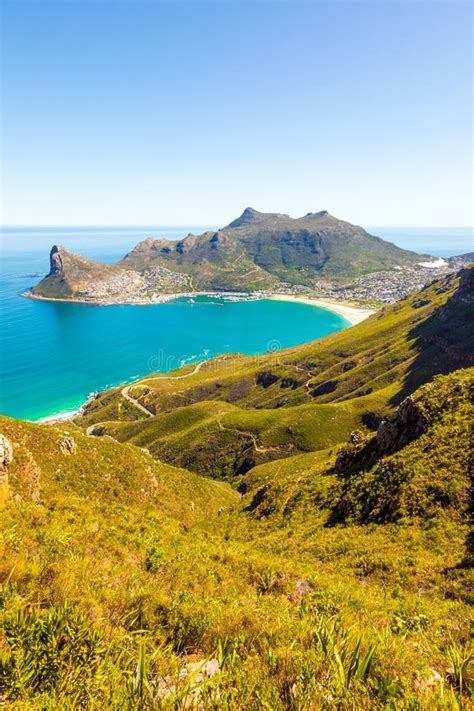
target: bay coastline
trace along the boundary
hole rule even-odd
[[[283,301],[314,306],[337,314],[345,319],[348,323],[348,327],[358,324],[373,314],[375,310],[362,308],[358,306],[331,302],[315,297],[302,297],[294,295],[281,293],[263,293],[219,292],[196,292],[165,294],[160,295],[159,300],[140,302],[110,302],[104,303],[92,302],[76,299],[51,299],[33,294],[25,291],[22,296],[36,300],[47,301],[56,301],[64,303],[78,303],[86,305],[104,306],[119,305],[135,305],[140,306],[155,305],[171,303],[181,298],[187,298],[191,299],[200,296],[205,296],[213,298],[234,298],[240,301],[251,301],[260,300]],[[44,424],[51,424],[70,421],[79,415],[90,401],[94,399],[96,393],[90,393],[87,399],[76,410],[68,410],[43,417],[35,421]]]
[[[331,311],[341,316],[349,322],[351,326],[359,323],[372,315],[376,311],[356,304],[347,304],[311,296],[304,296],[275,292],[268,293],[264,292],[237,292],[195,291],[179,293],[166,293],[160,294],[155,298],[132,301],[120,300],[104,300],[98,301],[83,299],[72,299],[51,298],[37,295],[30,291],[25,291],[22,296],[36,300],[99,306],[126,305],[146,306],[169,303],[181,298],[195,298],[201,296],[219,299],[232,298],[243,301],[249,300],[262,300],[266,299],[311,305]]]

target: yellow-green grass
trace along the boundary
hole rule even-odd
[[[430,303],[415,307],[415,296],[346,332],[272,356],[212,360],[193,375],[193,368],[137,384],[129,391],[157,409],[157,416],[147,417],[117,389],[100,396],[77,422],[46,426],[0,419],[0,430],[13,446],[13,461],[1,468],[0,645],[0,696],[12,709],[267,709],[299,711],[322,709],[468,709],[472,704],[472,649],[469,636],[472,535],[469,530],[470,493],[472,489],[472,369],[454,370],[471,357],[467,315],[473,303],[456,287],[457,279],[448,279],[422,292]],[[162,456],[221,478],[239,472],[240,497],[230,486],[160,462]],[[82,426],[102,421],[114,437],[86,437]],[[214,659],[215,676],[203,681],[191,665]],[[375,435],[363,425],[388,412],[394,418]],[[336,381],[333,391],[314,395],[315,386]],[[436,372],[456,370],[416,390]],[[397,402],[409,392],[413,397],[396,413]],[[303,381],[282,388],[282,377]],[[354,426],[362,431],[344,444]]]

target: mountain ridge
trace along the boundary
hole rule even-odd
[[[408,251],[367,232],[361,227],[334,217],[325,210],[295,218],[281,213],[262,213],[248,206],[241,215],[223,228],[198,235],[191,234],[178,241],[149,237],[141,241],[115,265],[103,265],[73,254],[59,245],[54,245],[50,254],[50,270],[48,276],[31,289],[31,295],[46,298],[68,298],[85,301],[116,302],[148,301],[160,293],[180,293],[198,290],[236,291],[245,292],[278,288],[282,283],[312,287],[321,278],[339,280],[379,271],[399,269],[406,265],[416,265],[423,255]]]

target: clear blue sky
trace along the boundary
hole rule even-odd
[[[263,211],[282,211],[294,216],[321,209],[363,225],[472,225],[472,66],[471,62],[472,10],[470,2],[384,2],[258,2],[154,2],[3,0],[3,224],[227,224],[249,204]]]

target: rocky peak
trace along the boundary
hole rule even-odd
[[[62,252],[66,250],[60,245],[53,245],[53,246],[50,252],[50,269],[49,276],[63,274],[64,270],[64,265],[62,256]]]
[[[330,216],[328,211],[324,210],[314,213],[308,213],[305,215],[305,219],[321,219]]]
[[[227,227],[234,228],[239,227],[245,225],[251,224],[257,222],[261,222],[264,217],[264,213],[259,212],[253,208],[247,207],[243,212],[240,217],[231,222]]]
[[[150,250],[156,250],[162,241],[152,237],[150,237],[139,242],[131,252],[146,252]]]
[[[276,220],[288,220],[289,216],[277,213],[266,213],[260,212],[248,206],[243,212],[241,216],[229,224],[226,228],[236,228],[248,225],[258,224],[268,222],[272,222]]]

